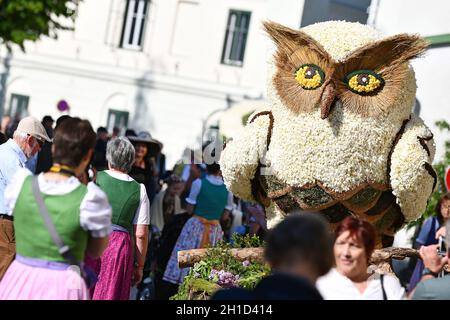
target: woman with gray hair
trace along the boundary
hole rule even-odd
[[[150,222],[150,206],[144,185],[137,182],[128,175],[135,160],[135,149],[129,140],[123,136],[108,141],[106,155],[109,170],[98,172],[96,182],[107,195],[112,209],[112,217],[113,231],[110,237],[108,246],[101,258],[94,260],[88,258],[86,262],[98,273],[98,281],[92,290],[91,295],[93,300],[129,300],[131,286],[139,283],[142,277],[148,242],[148,226]],[[133,249],[133,242],[136,247]]]

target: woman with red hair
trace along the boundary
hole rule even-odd
[[[394,276],[368,272],[369,260],[375,247],[375,240],[376,236],[374,227],[368,222],[352,217],[347,217],[337,228],[335,232],[334,252],[335,262],[336,266],[326,275],[320,278],[316,284],[319,291],[326,300],[394,300],[405,299],[405,290]]]

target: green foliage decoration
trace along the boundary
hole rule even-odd
[[[242,236],[233,235],[231,244],[221,241],[214,247],[208,248],[204,259],[193,266],[181,285],[177,293],[170,300],[204,300],[210,298],[219,288],[228,287],[220,283],[218,272],[222,271],[233,275],[235,282],[230,286],[235,286],[249,289],[254,288],[259,281],[270,273],[270,269],[267,264],[247,261],[240,261],[230,254],[229,250],[235,248],[261,247],[265,245],[258,237]]]

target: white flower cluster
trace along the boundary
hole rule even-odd
[[[247,125],[245,129],[228,144],[222,152],[220,163],[222,173],[224,177],[224,181],[228,189],[235,195],[245,200],[251,201],[255,200],[252,195],[251,188],[251,180],[255,175],[259,162],[263,159],[267,145],[267,136],[270,121],[268,116],[261,116],[256,118],[254,122]],[[253,115],[249,117],[249,122],[253,117]]]
[[[425,149],[420,143],[418,137],[422,138],[431,137],[431,133],[420,118],[413,116],[411,120],[406,127],[405,131],[395,148],[392,155],[391,166],[391,184],[393,192],[397,199],[397,202],[400,206],[407,222],[417,219],[426,209],[427,201],[432,191],[434,180],[423,165],[427,162],[431,165],[435,152],[435,145],[433,140],[426,141],[430,154],[427,153]]]
[[[338,104],[328,119],[324,120],[320,119],[320,110],[311,113],[294,116],[285,108],[277,108],[273,110],[275,121],[272,136],[272,141],[267,156],[271,163],[271,168],[276,177],[292,186],[301,186],[311,183],[319,182],[336,192],[345,192],[353,189],[362,183],[369,182],[387,184],[387,163],[390,150],[394,139],[402,123],[398,118],[395,122],[367,118],[345,112],[342,105]]]
[[[382,38],[382,34],[369,26],[358,23],[351,23],[344,21],[329,21],[312,24],[301,29],[304,32],[318,41],[331,56],[334,60],[339,61],[344,60],[346,56],[356,49],[374,41],[374,40]]]

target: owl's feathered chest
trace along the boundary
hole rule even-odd
[[[321,120],[317,114],[306,114],[292,118],[283,113],[271,110],[268,134],[268,146],[265,163],[261,164],[257,174],[252,183],[253,194],[260,202],[273,201],[283,213],[288,213],[296,209],[320,211],[333,226],[349,215],[356,215],[375,224],[378,230],[391,242],[393,233],[403,224],[404,218],[392,192],[389,181],[390,159],[392,151],[406,124],[406,120],[380,122],[375,119],[363,118],[336,112],[327,120]]]
[[[298,115],[294,118],[280,112],[273,111],[274,122],[271,132],[271,140],[266,156],[269,169],[265,173],[273,175],[279,180],[290,186],[298,187],[319,182],[328,189],[338,193],[347,192],[359,187],[362,183],[388,184],[388,162],[393,143],[402,125],[402,120],[382,122],[372,119],[336,112],[327,119],[323,120],[315,113]]]

